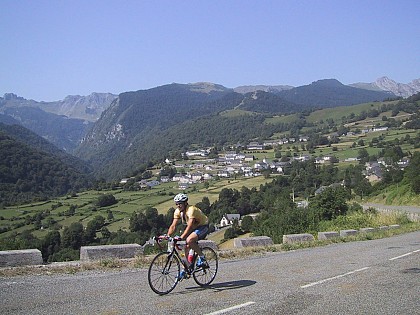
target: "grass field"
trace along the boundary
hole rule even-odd
[[[49,214],[48,218],[42,220],[42,224],[47,226],[47,220],[53,220],[64,227],[69,225],[74,222],[80,222],[85,225],[96,216],[101,215],[106,219],[110,210],[115,218],[106,226],[110,231],[114,232],[120,229],[126,230],[129,225],[129,219],[132,213],[142,211],[148,207],[153,207],[157,209],[160,214],[166,214],[171,207],[174,207],[173,196],[180,191],[174,187],[174,183],[165,183],[146,191],[124,191],[120,189],[116,190],[102,191],[90,191],[82,192],[73,197],[67,196],[50,200],[46,202],[32,203],[27,205],[10,207],[0,210],[0,227],[15,227],[10,231],[0,234],[1,238],[6,238],[11,236],[15,232],[19,233],[29,229],[34,229],[34,235],[41,238],[47,234],[48,229],[35,229],[34,224],[25,224],[26,217],[34,217],[37,213],[48,212]],[[208,197],[211,203],[218,199],[220,191],[224,188],[228,188],[240,190],[244,186],[250,188],[255,187],[258,189],[260,185],[272,180],[261,176],[257,177],[236,179],[238,180],[228,179],[212,182],[207,190],[203,186],[187,191],[192,205],[202,201],[203,197]],[[117,204],[108,207],[98,208],[93,205],[101,194],[112,194],[118,200]],[[64,214],[73,206],[77,206],[74,215],[68,215]]]

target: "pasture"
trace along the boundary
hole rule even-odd
[[[0,241],[5,238],[12,237],[14,233],[21,233],[26,230],[32,230],[34,235],[38,237],[44,237],[53,226],[64,228],[74,222],[81,222],[84,226],[96,216],[101,215],[107,220],[107,227],[110,231],[114,232],[120,229],[127,230],[129,226],[129,219],[133,212],[140,212],[149,207],[157,208],[159,214],[166,214],[170,208],[174,207],[173,196],[179,191],[175,182],[158,185],[146,191],[125,191],[121,189],[102,191],[93,190],[82,192],[72,196],[65,196],[47,201],[5,208],[0,210],[0,228],[9,230],[0,234]],[[208,197],[211,203],[218,199],[219,193],[223,188],[240,189],[244,186],[250,188],[254,187],[258,189],[260,185],[272,180],[271,178],[266,179],[263,176],[235,179],[224,179],[211,182],[207,190],[202,183],[187,190],[191,205],[202,201],[203,197]],[[112,194],[118,202],[112,206],[98,207],[95,204],[99,196],[105,194]],[[37,224],[34,217],[44,214]]]

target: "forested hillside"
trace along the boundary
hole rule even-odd
[[[334,79],[327,79],[314,82],[312,84],[278,92],[278,95],[282,98],[286,100],[297,104],[311,107],[322,108],[341,106],[346,106],[369,102],[376,101],[382,101],[385,99],[395,97],[395,95],[389,92],[368,90],[347,86]]]
[[[80,190],[89,187],[92,183],[87,174],[89,169],[85,163],[59,150],[48,142],[23,127],[15,125],[10,126],[0,123],[0,198],[2,205],[30,202],[34,200],[44,200],[53,197]]]
[[[336,80],[323,80],[304,87],[274,93],[259,91],[241,94],[217,85],[205,83],[195,84],[171,84],[147,90],[123,93],[114,101],[86,136],[76,153],[81,158],[91,163],[97,176],[109,179],[116,179],[134,172],[139,165],[159,162],[197,145],[202,146],[222,146],[226,144],[247,143],[247,141],[270,138],[274,133],[285,131],[287,127],[295,135],[302,126],[300,122],[294,126],[287,124],[265,124],[264,118],[274,115],[309,112],[319,107],[343,106],[367,101],[382,100],[393,95],[385,92],[371,91],[345,86]],[[220,112],[233,109],[246,111],[250,114],[243,117],[220,116]]]
[[[70,119],[64,116],[46,112],[39,108],[33,107],[18,107],[16,108],[4,108],[0,116],[0,122],[7,124],[16,123],[34,132],[38,135],[45,138],[59,148],[71,152],[78,146],[81,140],[93,123],[85,121],[81,119]]]

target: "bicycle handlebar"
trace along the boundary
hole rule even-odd
[[[161,247],[161,242],[165,240],[169,241],[170,242],[174,241],[174,245],[178,244],[176,243],[183,240],[180,236],[171,237],[167,235],[159,235],[161,236],[156,236],[152,238],[156,241],[157,246],[158,244],[159,249],[162,249],[163,247],[162,245]]]

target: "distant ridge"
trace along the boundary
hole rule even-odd
[[[313,82],[309,85],[302,86],[288,90],[280,91],[277,95],[286,100],[293,103],[304,106],[321,108],[341,106],[346,106],[375,101],[381,101],[387,98],[394,97],[396,96],[392,93],[387,91],[376,91],[357,88],[345,85],[335,79],[324,79]]]
[[[287,90],[294,88],[293,86],[285,85],[243,85],[245,86],[240,86],[233,89],[235,92],[239,93],[244,94],[252,92],[261,91],[275,93],[282,91]]]
[[[369,83],[358,83],[350,84],[349,86],[365,89],[377,91],[387,91],[391,92],[397,96],[405,98],[409,97],[415,94],[420,92],[420,79],[415,79],[411,82],[406,84],[402,83],[398,83],[395,81],[385,76],[377,79],[375,82]]]
[[[87,121],[93,122],[99,119],[101,114],[118,96],[110,93],[93,93],[87,96],[71,95],[67,96],[64,100],[49,102],[38,101],[32,100],[28,100],[13,93],[6,93],[2,99],[0,96],[0,110],[7,108],[12,108],[25,107],[38,108],[44,111],[58,115],[63,115],[69,118],[81,119]]]

